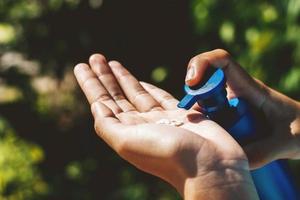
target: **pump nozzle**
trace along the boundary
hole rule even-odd
[[[227,105],[228,101],[226,97],[225,83],[226,81],[224,73],[221,69],[217,69],[208,79],[206,82],[199,85],[198,84],[199,88],[192,87],[192,88],[186,85],[185,84],[184,89],[186,93],[185,97],[179,102],[178,107],[180,108],[189,109],[197,102],[205,109],[203,110],[209,111],[212,109],[221,105]]]

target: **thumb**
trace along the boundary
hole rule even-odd
[[[227,86],[234,92],[235,96],[242,97],[246,99],[255,106],[260,107],[265,100],[266,96],[266,86],[260,82],[259,82],[254,79],[237,63],[232,60],[230,55],[227,51],[220,49],[215,50],[211,51],[200,54],[191,59],[189,63],[185,82],[189,86],[194,86],[199,83],[203,79],[205,74],[210,67],[218,68],[222,68],[225,74],[227,81]]]

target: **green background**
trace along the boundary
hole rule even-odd
[[[269,1],[251,0],[196,0],[184,1],[166,0],[162,1],[112,0],[0,0],[0,199],[126,199],[134,200],[155,199],[160,200],[179,199],[177,193],[167,184],[156,178],[141,172],[120,158],[103,142],[94,133],[93,124],[88,105],[74,79],[72,68],[76,63],[86,62],[92,53],[101,52],[109,59],[119,60],[139,79],[156,84],[179,98],[183,95],[182,87],[184,83],[185,71],[189,59],[198,53],[224,47],[250,73],[270,86],[298,100],[300,95],[300,0],[275,0]],[[291,160],[290,165],[298,185],[300,184],[300,162]]]

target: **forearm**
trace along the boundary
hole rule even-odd
[[[251,177],[249,171],[240,171],[238,172],[231,169],[227,169],[222,172],[218,171],[209,173],[201,177],[188,179],[185,184],[184,191],[183,195],[185,200],[199,200],[203,199],[226,200],[232,199],[239,200],[239,199],[244,200],[252,200],[259,199],[254,185]]]

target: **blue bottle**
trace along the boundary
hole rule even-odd
[[[266,126],[266,122],[262,123],[263,118],[255,112],[253,107],[241,98],[226,99],[227,93],[225,87],[226,81],[224,73],[221,68],[210,73],[210,76],[204,78],[204,83],[195,87],[191,88],[189,86],[185,85],[186,96],[179,102],[178,106],[179,108],[190,109],[197,102],[203,109],[206,116],[211,120],[215,121],[225,129],[242,145],[244,145],[266,135],[259,134],[265,132]],[[263,200],[295,200],[300,199],[298,192],[287,169],[286,161],[282,160],[278,161],[274,161],[258,169],[251,171],[251,174],[259,196]]]

